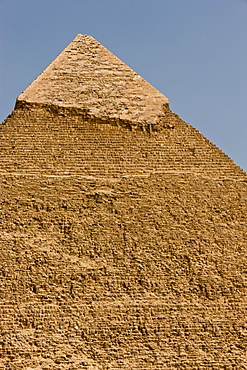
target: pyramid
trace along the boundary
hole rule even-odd
[[[0,222],[1,262],[0,307],[0,369],[98,369],[102,370],[169,369],[246,369],[247,326],[246,313],[247,257],[246,253],[247,175],[230,158],[193,127],[170,110],[169,100],[90,36],[78,35],[69,45],[17,99],[15,108],[0,127]]]

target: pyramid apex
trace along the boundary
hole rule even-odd
[[[71,108],[85,109],[94,116],[115,119],[122,119],[134,122],[146,122],[155,123],[162,112],[163,105],[170,102],[167,98],[101,44],[93,37],[89,35],[77,34],[72,41],[61,53],[31,84],[17,99],[17,102],[37,103],[51,105],[56,105],[62,107]]]
[[[95,38],[93,36],[85,34],[77,34],[75,38],[74,39],[73,41],[72,39],[72,43],[75,39],[82,39],[86,38],[95,40]]]

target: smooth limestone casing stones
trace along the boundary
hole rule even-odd
[[[157,115],[162,114],[162,105],[168,103],[168,99],[156,89],[99,43],[91,36],[78,35],[68,46],[22,94],[18,97],[17,101],[23,101],[31,103],[54,104],[58,106],[88,109],[90,114],[100,117],[105,117],[109,119],[120,118],[136,122],[142,122],[145,120],[151,123],[157,119]]]

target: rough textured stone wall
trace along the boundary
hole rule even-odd
[[[1,128],[2,136],[2,143],[0,151],[2,170],[26,173],[41,172],[52,174],[82,175],[116,177],[126,175],[141,175],[166,172],[203,174],[218,177],[246,176],[245,174],[235,163],[194,128],[180,119],[177,115],[170,111],[169,106],[163,106],[163,112],[155,126],[138,124],[123,120],[116,120],[108,121],[87,114],[86,112],[55,107],[25,104],[16,109]]]
[[[217,369],[221,368],[244,369],[246,362],[246,198],[246,181],[219,180],[183,174],[154,174],[147,178],[135,177],[116,179],[90,179],[16,175],[6,176],[1,178],[1,283],[1,330],[2,360],[6,369],[36,368],[41,369],[79,369],[83,368],[102,369]]]
[[[0,204],[1,272],[1,302],[0,307],[2,368],[7,369],[176,369],[244,369],[246,362],[246,223],[247,199],[246,174],[196,130],[170,111],[168,106],[164,107],[158,130],[149,132],[149,128],[120,120],[108,122],[88,115],[88,112],[44,106],[23,104],[17,107],[1,128],[1,200]]]

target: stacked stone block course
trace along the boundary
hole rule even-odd
[[[35,366],[42,364],[48,359],[52,360],[54,368],[69,368],[85,356],[106,368],[110,365],[114,368],[137,369],[142,366],[147,369],[159,368],[183,368],[197,366],[207,368],[221,366],[244,366],[245,356],[246,306],[246,183],[209,179],[193,178],[189,175],[153,175],[146,179],[135,177],[113,181],[101,179],[78,180],[17,175],[7,178],[8,182],[1,185],[3,197],[1,208],[4,218],[0,224],[3,262],[1,292],[4,303],[1,308],[4,361]],[[66,358],[58,360],[60,364],[56,365],[57,357],[66,342]]]
[[[217,177],[227,177],[244,176],[244,172],[238,167],[225,154],[212,144],[191,126],[183,121],[167,107],[156,125],[159,129],[149,131],[149,126],[137,125],[124,121],[108,121],[78,111],[38,105],[19,107],[17,104],[17,108],[2,127],[3,138],[0,153],[2,160],[2,171],[20,171],[24,173],[32,173],[41,171],[45,174],[67,174],[83,176],[105,176],[116,177],[126,175],[147,175],[151,173],[179,172],[206,175]]]

